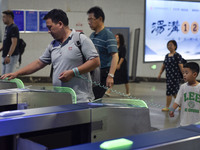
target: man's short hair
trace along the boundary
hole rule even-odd
[[[195,62],[189,62],[183,65],[185,66],[182,67],[187,68],[188,68],[192,70],[192,72],[196,72],[198,76],[199,72],[199,65]]]
[[[64,25],[68,26],[69,22],[67,15],[63,10],[59,9],[54,9],[50,11],[44,16],[43,20],[51,19],[53,21],[51,22],[58,23],[60,20]]]
[[[9,10],[4,11],[2,13],[6,15],[8,15],[12,17],[12,19],[14,19],[14,15],[13,11]]]
[[[93,13],[96,19],[99,19],[97,18],[102,17],[102,21],[104,22],[105,18],[104,12],[103,12],[102,8],[101,8],[97,6],[90,8],[87,12],[87,14],[89,14]]]

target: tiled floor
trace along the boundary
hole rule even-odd
[[[137,98],[145,101],[147,104],[149,108],[150,112],[151,126],[160,130],[165,129],[171,128],[179,126],[180,114],[178,110],[176,110],[174,118],[170,118],[168,114],[168,112],[162,112],[161,110],[165,105],[166,100],[165,94],[166,84],[163,82],[142,82],[136,83],[132,82],[134,83],[130,83],[130,92],[133,98]],[[52,84],[46,83],[25,83],[25,86],[48,86]],[[125,91],[125,89],[124,85],[115,85],[113,89],[122,93],[126,92]],[[115,93],[111,93],[111,97],[109,98],[125,98]]]
[[[178,110],[176,110],[175,115],[173,118],[169,117],[168,112],[162,112],[161,110],[164,106],[165,108],[166,99],[165,92],[166,88],[166,84],[162,82],[141,82],[139,83],[130,83],[130,92],[133,97],[136,98],[143,100],[146,102],[149,108],[150,112],[151,126],[156,128],[159,129],[164,129],[171,128],[179,126],[180,115]],[[114,89],[118,91],[125,92],[125,87],[122,85],[118,85],[120,86],[114,86]],[[115,94],[114,93],[112,97],[119,97]],[[174,98],[173,100],[171,105],[173,104]]]

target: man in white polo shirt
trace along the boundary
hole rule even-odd
[[[71,87],[76,92],[77,96],[77,102],[88,102],[94,99],[94,96],[92,90],[92,84],[88,82],[88,81],[78,77],[79,74],[90,80],[91,78],[89,72],[93,70],[100,65],[99,56],[91,40],[83,34],[80,34],[80,38],[82,53],[81,53],[80,49],[76,46],[73,40],[73,36],[76,31],[69,28],[68,23],[68,19],[67,14],[63,11],[59,9],[52,9],[43,19],[46,20],[46,24],[48,28],[48,32],[51,34],[54,39],[51,43],[47,48],[44,53],[39,59],[35,61],[23,68],[13,73],[3,75],[1,78],[3,79],[7,77],[11,79],[15,78],[20,75],[27,75],[35,72],[41,69],[47,65],[52,63],[53,67],[53,85],[56,86]],[[87,61],[83,61],[83,55],[86,60]]]

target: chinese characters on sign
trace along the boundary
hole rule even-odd
[[[166,36],[170,36],[173,32],[179,32],[180,30],[179,28],[180,26],[178,19],[177,21],[173,21],[166,23],[165,24],[164,20],[158,20],[157,22],[153,22],[152,25],[151,35],[152,34],[156,33],[156,36],[160,34],[164,33],[164,31],[168,32],[168,35]],[[181,30],[184,34],[187,34],[189,31],[189,23],[187,22],[183,22],[181,26]],[[199,26],[197,22],[193,22],[191,26],[191,29],[192,33],[196,34],[198,32],[199,28]]]
[[[178,32],[179,31],[178,27],[180,26],[178,21],[171,21],[173,22],[168,22],[168,28],[169,26],[168,30],[171,32],[167,35],[169,36],[174,32]]]
[[[165,31],[166,27],[167,28],[166,32],[167,31],[169,32],[168,36],[169,36],[174,32],[179,32],[179,26],[180,26],[178,21],[167,22],[169,23],[167,24],[163,21],[165,20],[158,20],[157,22],[153,22],[152,25],[152,29],[151,34],[153,34],[155,32],[156,35],[161,34]]]

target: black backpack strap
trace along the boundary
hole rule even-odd
[[[74,36],[72,37],[75,45],[78,47],[81,53],[83,58],[83,62],[86,62],[86,59],[83,54],[82,49],[80,35],[85,33],[81,32],[76,32],[72,35]]]
[[[179,53],[175,52],[177,53],[174,54],[175,58],[176,61],[178,65],[179,63],[178,57],[181,57]]]

